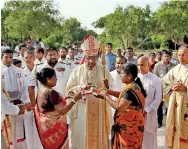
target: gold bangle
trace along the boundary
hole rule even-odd
[[[73,99],[74,100],[70,100],[75,104],[77,102]]]

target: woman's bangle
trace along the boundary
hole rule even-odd
[[[73,98],[71,101],[75,104],[76,102]]]

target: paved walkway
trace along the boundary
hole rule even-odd
[[[166,122],[166,117],[164,114],[163,125],[162,127],[158,129],[157,142],[158,140],[158,149],[164,149],[165,133],[166,131],[165,120]]]

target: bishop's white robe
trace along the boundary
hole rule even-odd
[[[167,93],[171,87],[179,81],[181,80],[184,85],[188,88],[188,64],[186,65],[179,64],[173,68],[164,76],[163,81],[163,87],[164,101],[168,107],[167,117],[166,124],[167,129],[166,136],[166,144],[169,149],[188,149],[188,91],[186,92],[178,92],[174,91],[170,93],[172,94],[167,94]]]
[[[86,102],[84,102],[78,101],[69,113],[70,117],[70,126],[71,134],[70,139],[72,146],[72,148],[81,149],[109,149],[110,147],[109,136],[111,127],[112,119],[111,109],[109,104],[104,100],[103,99],[99,99],[92,95],[88,95],[90,96],[86,96]],[[71,74],[68,82],[66,87],[66,91],[68,92],[72,90],[77,91],[79,91],[83,85],[88,85],[88,83],[95,85],[98,89],[103,88],[103,82],[104,78],[102,66],[98,64],[96,66],[93,70],[88,70],[88,69],[85,63],[84,63],[74,70]],[[109,84],[113,86],[113,80],[109,72],[106,69],[106,79],[108,79],[109,83]]]
[[[146,90],[147,96],[145,100],[145,105],[144,109],[147,113],[145,120],[145,125],[144,132],[143,141],[142,145],[143,149],[157,149],[157,110],[161,102],[162,98],[162,83],[160,78],[153,74],[149,72],[150,73],[144,74],[139,73],[138,76],[140,79],[143,85],[145,90]]]

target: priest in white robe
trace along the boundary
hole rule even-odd
[[[2,61],[1,68],[2,86],[4,90],[4,91],[9,98],[12,103],[17,104],[21,104],[21,103],[26,105],[27,110],[32,110],[32,106],[29,99],[27,83],[23,76],[24,76],[22,70],[18,68],[12,64],[13,58],[13,52],[10,50],[6,50],[2,52]],[[12,137],[9,138],[8,143],[9,141],[9,146],[13,149],[27,149],[25,141],[24,130],[24,114],[20,114],[22,115],[11,116],[12,125],[11,123],[12,129]]]
[[[92,95],[88,95],[84,101],[84,99],[76,103],[74,108],[69,112],[70,118],[70,127],[71,133],[70,140],[72,145],[70,146],[74,149],[109,149],[110,145],[109,138],[112,120],[112,116],[110,106],[106,101],[99,99]],[[99,47],[99,43],[93,36],[88,34],[84,39],[81,47],[85,56],[85,63],[77,67],[71,74],[68,82],[66,88],[67,93],[71,91],[76,91],[76,92],[81,90],[86,86],[90,85],[94,85],[98,89],[104,88],[104,79],[106,78],[111,86],[113,84],[113,80],[109,72],[105,69],[105,78],[103,72],[103,67],[97,63],[97,55]],[[107,88],[107,83],[105,83]]]
[[[25,105],[23,104],[18,105],[14,105],[14,104],[10,102],[8,98],[4,92],[2,88],[1,93],[1,130],[4,130],[5,129],[5,125],[6,125],[4,120],[6,119],[6,115],[13,115],[24,114],[25,110]],[[1,131],[1,148],[4,149],[8,148],[8,147],[5,140],[3,135]]]
[[[159,77],[158,77],[152,73],[149,72],[149,59],[146,57],[144,56],[139,58],[137,64],[139,72],[138,76],[140,79],[143,85],[145,90],[146,90],[147,96],[145,100],[144,115],[145,113],[145,124],[143,141],[142,145],[143,149],[158,149],[157,144],[157,110],[161,102],[162,98],[162,83]]]
[[[164,76],[163,81],[163,86],[164,92],[163,90],[164,97],[164,101],[168,108],[166,124],[166,146],[170,149],[188,149],[188,47],[187,45],[183,45],[179,48],[178,53],[178,60],[181,63],[174,67]]]

